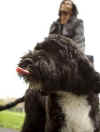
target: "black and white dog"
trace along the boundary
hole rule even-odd
[[[25,109],[26,115],[23,127],[21,132],[99,132],[100,127],[99,104],[98,93],[100,93],[100,75],[94,69],[92,65],[86,56],[77,48],[72,40],[66,38],[65,40],[60,36],[55,37],[49,37],[42,42],[36,45],[34,51],[31,51],[22,57],[18,65],[22,70],[27,71],[26,73],[22,71],[18,71],[19,76],[23,77],[26,82],[29,83],[29,87],[24,98],[25,102]]]

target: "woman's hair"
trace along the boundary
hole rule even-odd
[[[72,14],[73,16],[77,16],[78,14],[78,10],[75,4],[72,2]]]

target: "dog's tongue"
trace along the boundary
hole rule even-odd
[[[26,74],[30,74],[30,72],[29,71],[24,69],[20,67],[17,67],[16,70],[16,72],[23,75],[24,74],[25,75]]]

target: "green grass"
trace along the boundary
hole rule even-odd
[[[19,130],[21,129],[24,119],[25,115],[24,113],[13,112],[7,111],[2,111],[4,112],[0,112],[0,127],[7,128],[11,128]]]

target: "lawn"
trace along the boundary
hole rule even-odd
[[[14,112],[6,111],[2,111],[4,112],[0,112],[0,127],[7,128],[11,128],[15,129],[20,130],[24,120],[25,114],[24,113]]]

